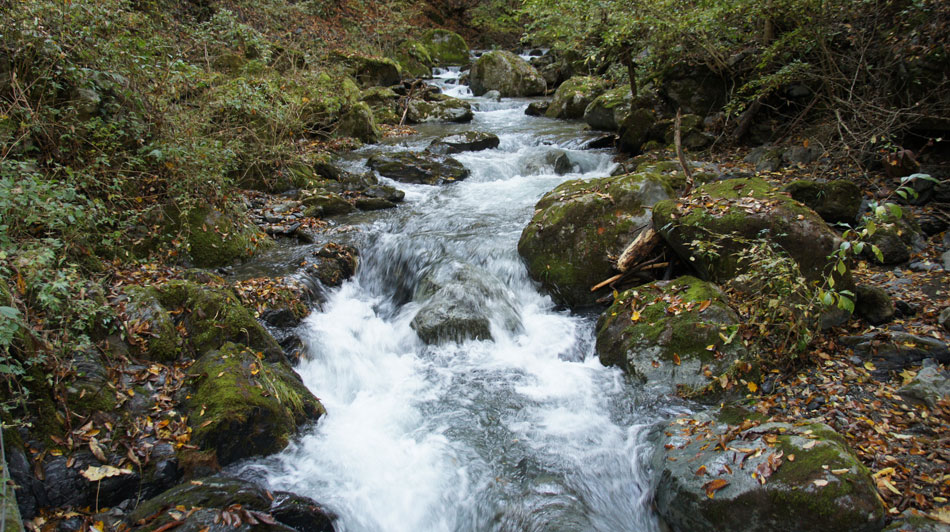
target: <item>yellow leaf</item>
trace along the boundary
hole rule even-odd
[[[91,481],[98,481],[102,479],[122,475],[126,475],[132,472],[109,465],[99,466],[100,467],[92,466],[89,467],[80,473],[82,476]]]
[[[868,371],[872,371],[876,370],[876,366],[871,362],[869,361],[864,363],[864,368],[868,370]]]
[[[750,392],[755,393],[757,392],[758,388],[757,384],[754,382],[749,381],[751,382],[748,382],[747,386]]]
[[[635,322],[640,320],[641,316],[640,312],[638,310],[634,310],[631,316],[631,321]]]

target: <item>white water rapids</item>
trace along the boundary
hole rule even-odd
[[[579,150],[583,124],[524,116],[527,99],[508,99],[498,102],[472,97],[453,81],[458,72],[443,72],[437,80],[449,94],[468,98],[478,111],[470,125],[422,125],[418,135],[360,151],[350,163],[356,171],[374,150],[423,149],[435,135],[468,130],[494,131],[502,141],[497,149],[455,155],[472,173],[469,179],[443,187],[390,183],[406,191],[406,204],[389,211],[357,214],[343,221],[360,227],[360,268],[357,276],[332,293],[325,307],[305,319],[300,335],[308,344],[309,358],[296,369],[330,413],[278,455],[243,467],[276,488],[310,496],[339,515],[338,531],[651,531],[659,528],[649,506],[650,479],[644,468],[645,432],[669,407],[624,378],[619,369],[602,367],[593,349],[594,316],[560,311],[528,276],[515,247],[539,197],[566,179],[603,177],[612,169],[611,153]],[[520,314],[521,327],[512,332],[499,319],[493,321],[492,340],[426,346],[409,325],[420,306],[411,296],[422,275],[463,265],[476,267]],[[550,153],[567,152],[575,171],[567,175],[555,175]]]

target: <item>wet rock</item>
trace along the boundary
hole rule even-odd
[[[797,180],[784,187],[792,198],[810,207],[829,223],[842,223],[853,224],[857,219],[861,207],[862,197],[860,190],[852,181],[844,180],[838,180],[823,182],[808,180]]]
[[[839,339],[842,343],[852,348],[855,354],[862,359],[872,361],[876,367],[873,373],[880,376],[886,375],[888,371],[894,370],[899,371],[907,367],[918,364],[925,359],[931,358],[943,364],[950,362],[950,351],[946,343],[931,337],[913,335],[902,331],[881,331],[881,332],[857,336],[846,336]]]
[[[656,120],[655,113],[651,110],[642,108],[638,108],[631,111],[624,119],[620,126],[619,133],[620,137],[618,145],[619,149],[627,153],[635,155],[640,153],[643,145],[649,138],[650,131]]]
[[[191,392],[186,400],[189,424],[192,428],[191,442],[203,450],[212,451],[218,464],[224,466],[247,457],[271,454],[282,450],[301,425],[316,420],[326,413],[323,406],[303,384],[298,375],[284,362],[267,362],[245,347],[234,343],[226,343],[219,349],[203,355],[189,370],[195,376],[187,385]]]
[[[312,499],[287,492],[275,492],[269,513],[278,521],[301,532],[334,532],[333,522],[337,519],[337,516]]]
[[[475,96],[480,96],[491,90],[497,90],[504,97],[538,96],[544,93],[547,87],[545,80],[537,70],[517,55],[507,51],[493,51],[485,54],[476,60],[471,70],[470,79],[470,86]]]
[[[401,182],[432,185],[443,184],[467,178],[470,173],[461,163],[451,157],[433,156],[428,156],[415,152],[398,152],[378,153],[369,158],[367,165],[381,175]]]
[[[500,92],[496,90],[490,90],[483,95],[484,98],[492,100],[500,103],[502,97]]]
[[[883,532],[950,532],[950,526],[946,523],[935,520],[924,514],[912,509],[907,509],[899,517],[883,530]]]
[[[679,532],[718,532],[726,530],[756,532],[844,531],[869,532],[880,530],[884,523],[885,511],[870,473],[833,429],[823,423],[766,423],[743,430],[725,423],[723,414],[699,414],[665,423],[652,436],[657,440],[651,463],[659,477],[654,499],[657,511],[672,530]],[[714,442],[729,440],[724,451]]]
[[[632,174],[623,176],[586,180],[574,180],[563,183],[542,197],[535,207],[535,213],[519,239],[518,249],[526,264],[531,277],[541,283],[558,303],[570,306],[591,306],[600,295],[590,293],[590,287],[613,275],[614,269],[607,256],[617,256],[636,236],[649,219],[651,205],[672,195],[672,189],[665,179],[645,174]]]
[[[623,292],[598,319],[596,349],[602,364],[620,366],[628,373],[649,384],[671,389],[681,395],[705,402],[720,402],[726,397],[744,393],[744,389],[735,384],[724,389],[717,378],[727,375],[727,381],[742,378],[758,381],[758,366],[741,342],[724,343],[723,337],[727,338],[738,328],[739,318],[729,306],[726,297],[718,287],[690,276],[684,276],[672,281],[658,281]],[[636,311],[638,319],[631,319]]]
[[[306,265],[303,270],[310,276],[325,286],[330,287],[339,286],[347,279],[354,275],[358,266],[358,251],[353,246],[330,243],[313,253],[305,259]]]
[[[417,291],[417,298],[425,301],[413,319],[410,325],[426,344],[439,344],[447,342],[460,342],[471,339],[482,340],[492,339],[491,331],[492,319],[496,319],[502,327],[513,332],[521,329],[520,317],[501,281],[484,271],[471,266],[466,265],[457,269],[446,279],[431,275],[423,279]]]
[[[373,198],[370,197],[366,198],[357,198],[355,201],[356,208],[362,211],[370,211],[387,209],[396,207],[397,204],[387,199],[381,198]]]
[[[425,46],[436,65],[443,66],[462,66],[468,64],[469,60],[469,49],[467,44],[461,36],[451,31],[442,29],[433,29],[425,32],[421,39],[421,43]]]
[[[544,116],[551,102],[544,101],[542,102],[533,102],[528,105],[524,113],[529,116]]]
[[[609,131],[618,131],[623,120],[630,112],[632,98],[630,88],[626,86],[622,86],[607,91],[595,98],[584,110],[583,120],[594,129]]]
[[[606,81],[599,77],[583,76],[575,76],[563,83],[556,91],[550,105],[545,114],[548,118],[567,119],[579,119],[584,117],[585,110],[593,100],[606,91],[607,87]]]
[[[855,308],[855,313],[862,317],[869,323],[873,325],[879,325],[888,322],[894,318],[896,311],[895,306],[889,294],[883,289],[875,286],[863,285],[858,285],[855,290],[856,295]]]
[[[301,191],[301,201],[304,207],[304,215],[308,217],[323,217],[347,214],[357,209],[337,193],[329,192],[322,190]]]
[[[773,241],[794,259],[807,280],[821,282],[832,273],[827,257],[838,248],[839,237],[814,211],[783,194],[774,191],[768,183],[760,179],[731,179],[702,185],[693,192],[691,197],[700,199],[687,210],[680,209],[674,201],[663,201],[653,207],[653,225],[682,259],[692,264],[704,279],[724,283],[745,272],[737,257],[746,246],[742,239],[754,240],[763,236]],[[849,272],[842,276],[834,273],[838,281],[837,286],[847,289],[854,285]],[[702,252],[704,242],[712,239],[720,246],[715,255]]]
[[[407,116],[407,121],[414,124],[432,122],[468,123],[472,120],[474,115],[468,102],[456,98],[444,97],[443,98],[429,101],[413,99],[409,104]]]
[[[441,155],[445,155],[459,153],[469,151],[479,151],[498,147],[500,141],[497,135],[492,133],[477,131],[470,131],[462,133],[444,135],[432,141],[428,147],[427,151]]]
[[[617,135],[608,134],[606,135],[601,135],[590,140],[584,143],[581,149],[587,150],[612,148],[616,146],[618,139]]]
[[[950,397],[950,372],[943,370],[931,360],[925,360],[923,365],[911,382],[901,387],[897,392],[906,400],[914,403],[926,405],[931,408],[935,407],[940,400]]]

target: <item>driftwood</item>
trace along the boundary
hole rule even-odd
[[[616,263],[616,269],[622,273],[626,272],[635,264],[645,259],[656,247],[662,240],[660,236],[651,225],[639,233],[632,243],[625,248]]]
[[[403,113],[400,121],[399,126],[404,126],[406,121],[407,116],[410,103],[414,92],[420,80],[416,80],[410,87],[409,93],[408,93]]]
[[[686,177],[686,185],[682,195],[685,196],[689,195],[693,186],[693,178],[692,171],[685,157],[681,144],[681,112],[678,108],[675,123],[674,143],[678,159]]]

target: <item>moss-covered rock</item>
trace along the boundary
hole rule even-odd
[[[607,82],[600,77],[586,76],[576,76],[571,78],[558,87],[552,101],[545,114],[548,118],[577,119],[584,117],[585,109],[599,96],[607,90]]]
[[[342,75],[332,76],[326,72],[321,72],[312,81],[301,96],[300,119],[307,130],[315,133],[323,131],[329,127],[343,115],[347,110],[358,102],[361,94],[358,86],[354,80],[348,76]]]
[[[851,181],[842,179],[825,182],[809,180],[798,180],[788,184],[785,188],[792,198],[810,207],[829,223],[842,223],[853,224],[857,219],[862,201],[861,190]]]
[[[436,63],[427,47],[423,43],[413,40],[409,40],[401,43],[394,57],[399,64],[403,74],[416,78],[428,78],[432,76],[432,71],[431,67]],[[467,48],[465,54],[467,60]]]
[[[608,131],[618,131],[623,120],[629,113],[631,108],[632,94],[629,86],[620,86],[607,91],[596,97],[585,109],[583,115],[585,122],[593,128]]]
[[[363,91],[360,97],[360,101],[366,103],[371,109],[376,124],[382,124],[395,125],[399,123],[401,118],[401,114],[398,110],[398,101],[399,97],[395,92],[388,88],[384,87],[370,87]]]
[[[754,359],[739,340],[726,341],[722,338],[734,338],[740,319],[729,306],[726,297],[716,286],[688,275],[672,281],[659,281],[623,292],[600,317],[597,326],[597,351],[602,364],[619,366],[632,375],[649,384],[673,388],[678,394],[708,402],[720,402],[725,396],[745,392],[737,380],[745,379],[755,382],[758,369]],[[725,374],[725,387],[719,379]]]
[[[215,288],[188,281],[172,281],[156,288],[157,297],[163,308],[178,315],[177,320],[187,333],[186,340],[188,349],[195,354],[200,355],[218,348],[226,342],[235,342],[264,353],[268,358],[280,358],[282,351],[276,341],[257,321],[250,310],[243,306],[234,292],[226,288]]]
[[[895,221],[878,225],[876,231],[866,240],[871,244],[878,247],[882,255],[878,256],[869,247],[865,247],[863,254],[866,258],[880,265],[891,265],[904,263],[908,261],[913,251],[923,249],[925,241],[920,233],[919,228],[915,223],[905,218],[901,218]]]
[[[339,194],[320,189],[301,191],[301,202],[305,208],[304,215],[310,217],[322,217],[347,214],[352,212],[357,209]]]
[[[822,423],[749,423],[740,427],[730,426],[718,415],[697,414],[664,424],[654,435],[657,441],[652,461],[659,478],[654,500],[658,512],[673,531],[718,532],[724,530],[750,532],[809,531],[845,531],[868,532],[880,530],[884,523],[885,510],[869,472],[835,431]]]
[[[272,241],[255,226],[238,221],[220,211],[208,208],[198,208],[190,211],[185,221],[186,240],[189,255],[196,266],[203,267],[212,267],[229,265],[240,259],[248,258],[258,250],[270,245]]]
[[[340,119],[336,131],[336,135],[355,138],[366,143],[375,143],[379,141],[382,135],[376,123],[374,114],[370,107],[364,102],[358,102],[348,109]]]
[[[204,354],[189,371],[196,377],[188,384],[193,389],[187,400],[188,418],[192,431],[192,443],[202,449],[213,450],[219,464],[223,466],[243,458],[274,453],[283,449],[302,424],[316,420],[325,413],[323,406],[303,384],[298,375],[283,362],[269,362],[245,346],[227,342],[220,349]]]
[[[944,522],[938,521],[916,510],[908,509],[903,512],[899,517],[883,530],[886,532],[950,532],[950,525]]]
[[[644,108],[635,108],[624,118],[620,125],[618,146],[621,151],[635,155],[641,153],[643,144],[649,139],[650,131],[656,120],[656,115],[652,110]]]
[[[354,63],[354,76],[361,86],[365,87],[376,86],[392,86],[400,83],[401,79],[399,65],[394,61],[387,58],[357,56],[350,58],[350,62]]]
[[[463,66],[469,63],[469,49],[467,44],[463,38],[456,33],[442,29],[433,29],[425,32],[421,38],[421,42],[428,51],[430,57],[435,64],[441,66]]]
[[[480,96],[491,90],[497,90],[504,97],[534,96],[543,94],[546,89],[546,82],[539,72],[532,66],[515,54],[505,51],[492,51],[481,56],[473,65],[470,76],[470,86],[474,95]]]
[[[149,359],[161,362],[169,362],[179,359],[183,339],[180,337],[173,318],[161,304],[158,291],[154,287],[128,286],[124,291],[127,298],[125,310],[128,320],[128,327],[135,338],[132,343],[137,343],[144,348],[145,354]]]
[[[479,131],[469,131],[467,132],[444,135],[432,141],[426,151],[433,153],[447,155],[469,151],[478,151],[495,148],[499,146],[500,140],[496,134]]]
[[[726,101],[727,86],[723,78],[705,66],[696,66],[680,65],[665,74],[662,84],[662,96],[673,103],[672,107],[682,109],[683,113],[705,116],[712,114],[719,110]]]
[[[570,306],[592,305],[599,296],[590,292],[590,287],[614,274],[609,256],[618,256],[648,222],[650,214],[649,207],[658,201],[669,198],[673,192],[666,181],[647,174],[632,174],[589,180],[574,180],[563,183],[542,197],[535,207],[535,214],[521,235],[518,246],[519,253],[525,261],[530,275],[547,289],[558,303]]]
[[[827,258],[838,246],[840,239],[815,212],[784,194],[772,189],[768,183],[760,179],[733,179],[706,184],[696,189],[686,202],[663,201],[653,207],[653,223],[657,230],[683,260],[689,261],[705,280],[724,283],[745,272],[738,260],[739,252],[747,247],[747,242],[765,237],[780,247],[797,263],[804,277],[809,281],[824,281],[826,275],[830,275],[834,264]],[[843,276],[838,276],[838,287],[853,287],[849,271]]]
[[[367,165],[381,175],[401,182],[433,185],[438,184],[443,184],[468,178],[470,172],[461,163],[450,157],[423,154],[408,151],[404,152],[378,153],[369,158]]]
[[[410,102],[407,114],[407,121],[414,124],[430,122],[443,122],[466,123],[471,121],[474,115],[469,103],[460,99],[447,97],[443,99],[434,101],[420,100],[415,99]]]

